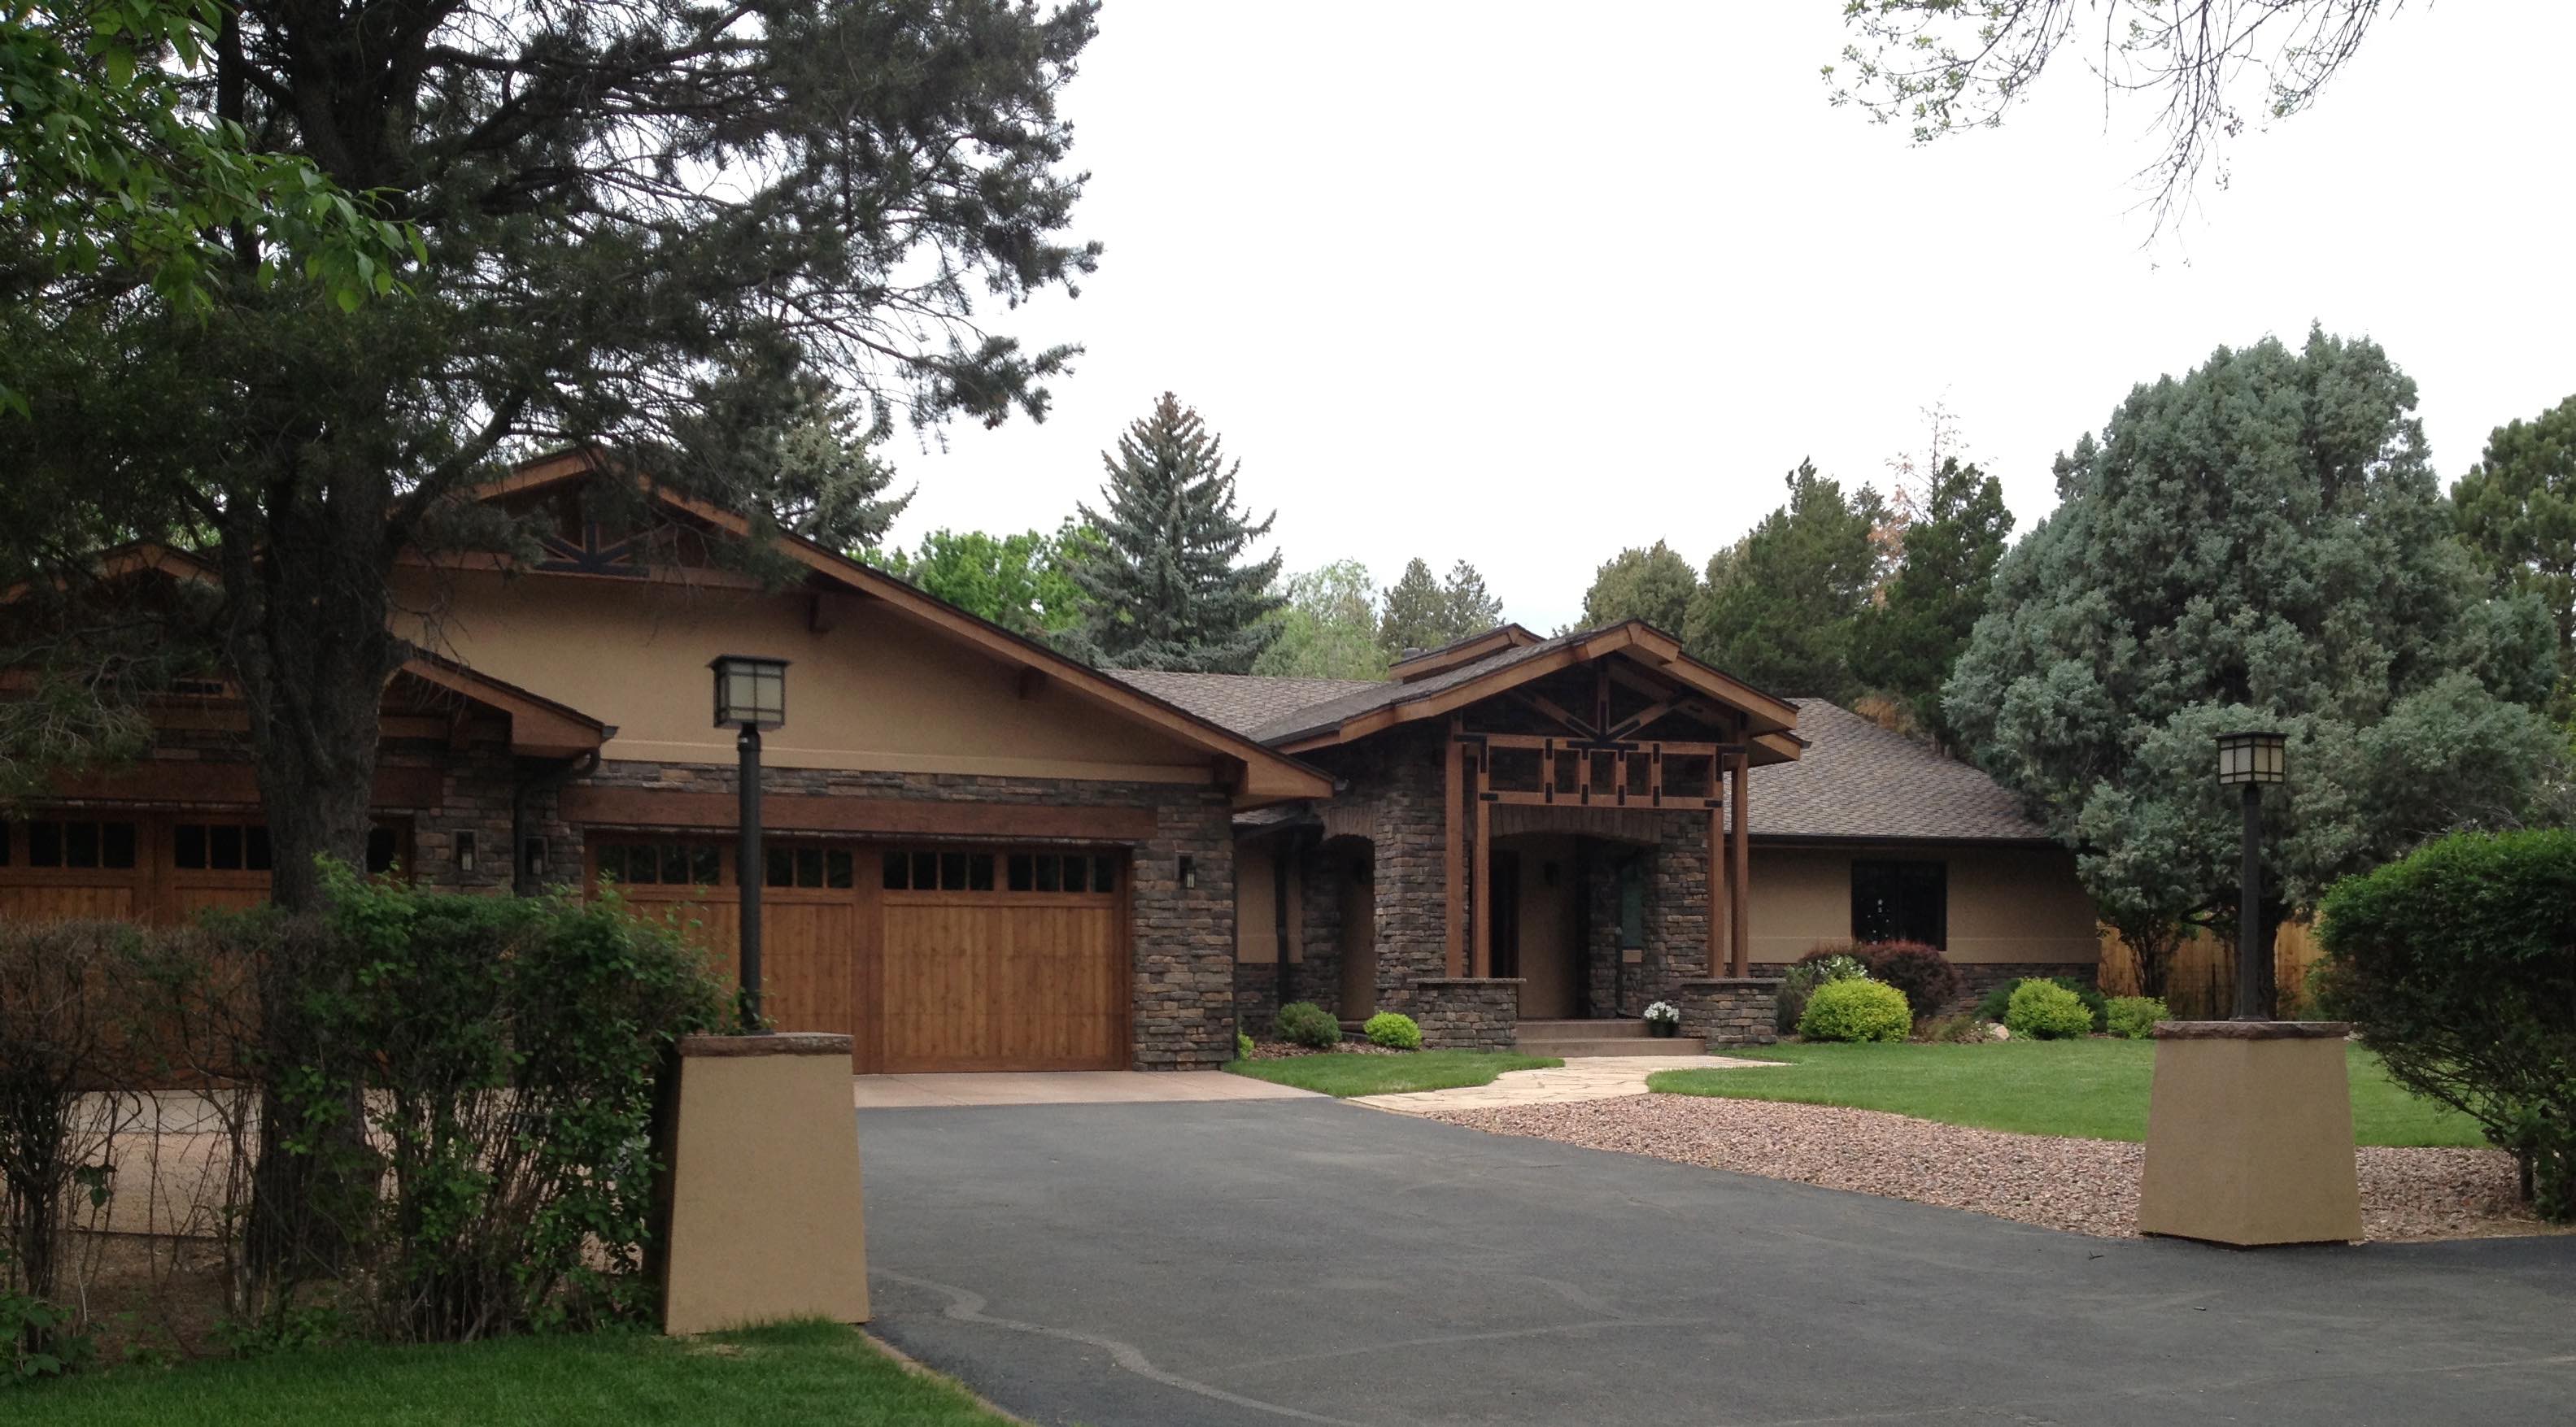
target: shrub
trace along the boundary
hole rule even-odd
[[[2097,988],[2074,977],[2048,978],[2047,983],[2068,991],[2086,1006],[2092,1017],[2092,1031],[2102,1031],[2108,1028],[2106,999]],[[2004,1023],[2011,997],[2021,986],[2039,978],[2024,978],[2000,983],[1989,990],[1979,1001],[1975,1012],[1979,1019]]]
[[[1242,1060],[1248,1060],[1252,1058],[1255,1052],[1255,1043],[1249,1035],[1239,1032],[1236,1039],[1237,1059]]]
[[[1775,1028],[1779,1034],[1797,1033],[1810,997],[1817,987],[1838,980],[1868,978],[1867,966],[1857,957],[1831,944],[1811,952],[1786,970],[1776,994]]]
[[[1985,1026],[1972,1015],[1955,1014],[1917,1019],[1913,1033],[1916,1040],[1932,1043],[1978,1043],[1989,1039]]]
[[[1419,1050],[1422,1045],[1422,1035],[1419,1026],[1411,1017],[1396,1012],[1379,1012],[1364,1023],[1363,1031],[1369,1041],[1378,1046],[1398,1050]]]
[[[2163,999],[2138,996],[2125,996],[2109,999],[2106,1008],[2107,1029],[2113,1034],[2128,1039],[2145,1039],[2151,1036],[2156,1022],[2171,1019],[2171,1013]]]
[[[1961,993],[1961,975],[1940,950],[1926,944],[1910,942],[1889,942],[1867,946],[1862,953],[1872,978],[1894,987],[1904,994],[1916,1017],[1936,1016]]]
[[[2015,1035],[2044,1039],[2080,1037],[2093,1031],[2093,1015],[2075,992],[2054,982],[2034,978],[2021,981],[2007,1001],[2004,1023]]]
[[[2477,1119],[2490,1139],[2516,1156],[2525,1194],[2548,1220],[2576,1220],[2576,1037],[2576,830],[2556,829],[2498,834],[2453,834],[2330,890],[2321,908],[2320,933],[2327,956],[2314,985],[2329,1013],[2353,1022],[2364,1044],[2382,1057],[2393,1080]]]
[[[1337,1019],[1311,1001],[1299,1001],[1282,1006],[1276,1016],[1277,1031],[1281,1038],[1295,1044],[1321,1049],[1337,1046],[1343,1037]]]
[[[1885,984],[1863,978],[1848,978],[1828,982],[1816,988],[1808,999],[1797,1028],[1805,1038],[1824,1041],[1904,1041],[1912,1027],[1912,1014],[1902,993]]]

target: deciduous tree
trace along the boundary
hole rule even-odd
[[[1168,391],[1120,439],[1115,453],[1104,453],[1103,509],[1080,506],[1081,517],[1100,533],[1100,546],[1072,570],[1091,606],[1071,645],[1084,657],[1108,667],[1247,673],[1277,631],[1267,618],[1282,602],[1269,592],[1282,564],[1279,553],[1248,561],[1250,547],[1268,534],[1276,515],[1253,522],[1238,501],[1236,478],[1241,462],[1227,463],[1220,438]]]
[[[963,609],[1024,635],[1044,639],[1062,636],[1079,627],[1093,606],[1072,571],[1076,565],[1100,551],[1099,533],[1068,518],[1052,533],[1034,530],[999,536],[979,531],[936,530],[922,537],[914,551],[890,550],[869,556],[882,568]]]
[[[2056,462],[2060,506],[2000,561],[1992,601],[1946,687],[1944,708],[1983,764],[2070,846],[2104,917],[2138,951],[2148,994],[2161,994],[2174,945],[2193,927],[2234,927],[2238,836],[2233,793],[2214,784],[2214,735],[2240,728],[2278,728],[2290,737],[2290,784],[2266,798],[2266,903],[2252,910],[2265,943],[2288,910],[2311,906],[2325,887],[2451,827],[2509,824],[2552,806],[2564,783],[2563,741],[2536,711],[2554,668],[2549,629],[2532,602],[2490,599],[2458,543],[2427,458],[2411,382],[2374,343],[2312,333],[2300,352],[2269,339],[2133,390],[2103,428]]]
[[[1368,569],[1358,560],[1343,560],[1288,577],[1278,592],[1285,602],[1272,616],[1278,635],[1253,665],[1254,674],[1346,679],[1384,679],[1389,661],[1377,638],[1378,620],[1376,593]]]

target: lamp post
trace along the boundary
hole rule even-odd
[[[739,806],[737,868],[739,919],[740,1014],[746,1031],[761,1029],[761,892],[765,877],[762,847],[760,763],[762,731],[784,725],[784,660],[752,656],[724,655],[713,660],[715,726],[737,728]]]
[[[2261,949],[2258,944],[2261,898],[2260,831],[2260,796],[2263,785],[2284,783],[2286,776],[2286,738],[2278,732],[2222,733],[2217,738],[2219,784],[2241,786],[2243,811],[2239,919],[2239,939],[2235,1020],[2254,1021],[2266,1019],[2261,1005]]]

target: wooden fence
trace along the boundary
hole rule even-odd
[[[2234,943],[2204,930],[2194,933],[2177,948],[2168,981],[2167,1006],[2180,1019],[2224,1019],[2233,1014],[2236,976]],[[2278,1014],[2288,1019],[2304,1014],[2308,971],[2323,954],[2309,923],[2294,921],[2282,924],[2274,942],[2274,973],[2279,995]],[[2098,981],[2105,994],[2122,995],[2138,993],[2138,968],[2135,953],[2110,927],[2100,927]]]

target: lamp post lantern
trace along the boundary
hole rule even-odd
[[[2235,1019],[2245,1021],[2264,1020],[2259,930],[2261,898],[2260,833],[2260,796],[2263,785],[2284,783],[2286,776],[2286,737],[2281,733],[2256,731],[2224,734],[2217,736],[2217,777],[2219,784],[2241,786],[2243,811],[2239,916],[2239,938]]]
[[[737,728],[739,813],[737,864],[741,1020],[746,1030],[761,1029],[761,897],[765,862],[762,850],[760,760],[762,731],[784,725],[784,660],[753,656],[726,655],[713,659],[715,726]]]

